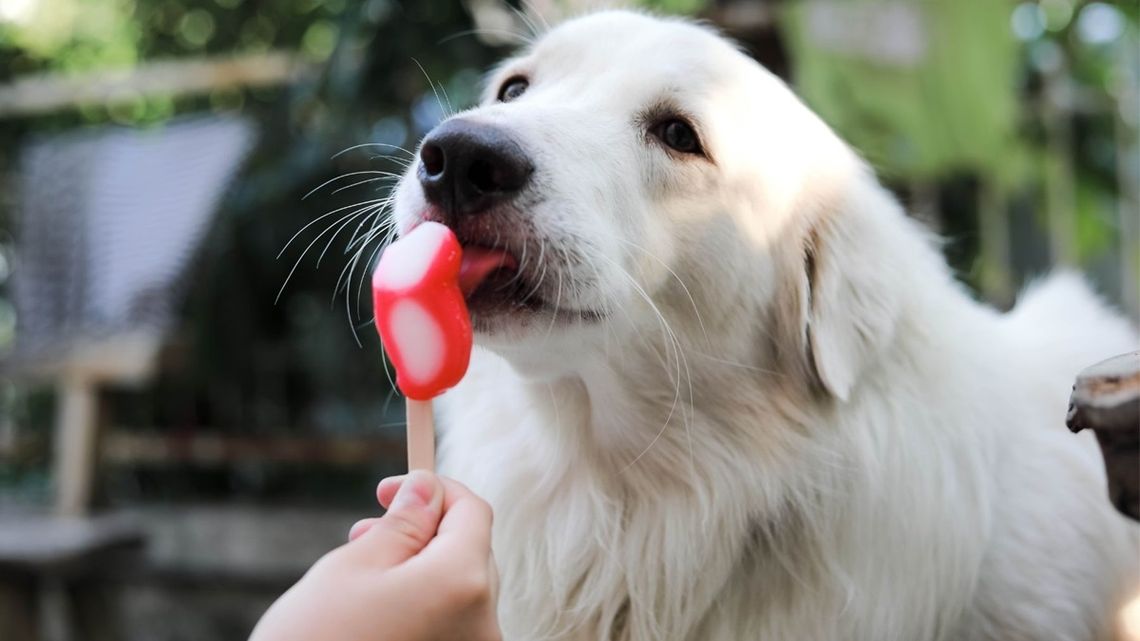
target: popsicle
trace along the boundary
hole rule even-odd
[[[444,225],[429,221],[420,224],[386,249],[374,270],[372,282],[375,322],[385,349],[397,372],[396,384],[407,398],[407,417],[409,469],[432,469],[434,465],[434,435],[431,399],[457,384],[467,371],[472,347],[472,328],[464,296],[479,286],[492,271],[504,266],[516,268],[513,257],[501,250],[470,248],[465,254],[453,232]]]

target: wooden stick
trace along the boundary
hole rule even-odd
[[[434,471],[435,448],[434,441],[433,411],[432,402],[406,399],[408,467],[409,471],[416,469],[423,469]]]

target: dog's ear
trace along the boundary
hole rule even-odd
[[[891,280],[906,276],[897,272],[894,252],[900,251],[890,232],[890,221],[882,218],[897,215],[897,205],[876,186],[843,195],[839,202],[820,207],[802,221],[796,233],[795,252],[785,264],[789,274],[776,300],[778,324],[783,326],[777,337],[786,343],[778,349],[786,364],[804,380],[841,400],[847,400],[859,377],[877,359],[893,338],[900,308],[897,285]]]

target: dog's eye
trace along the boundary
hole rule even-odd
[[[702,154],[701,146],[696,134],[688,123],[679,119],[670,119],[657,124],[651,132],[669,147],[681,153]]]
[[[499,102],[509,102],[519,97],[525,92],[529,85],[528,81],[525,78],[516,76],[509,79],[501,86],[498,95]]]

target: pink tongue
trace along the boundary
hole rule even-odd
[[[473,246],[463,247],[459,277],[459,285],[465,297],[470,295],[492,272],[500,268],[518,270],[517,260],[508,252],[501,250]]]

